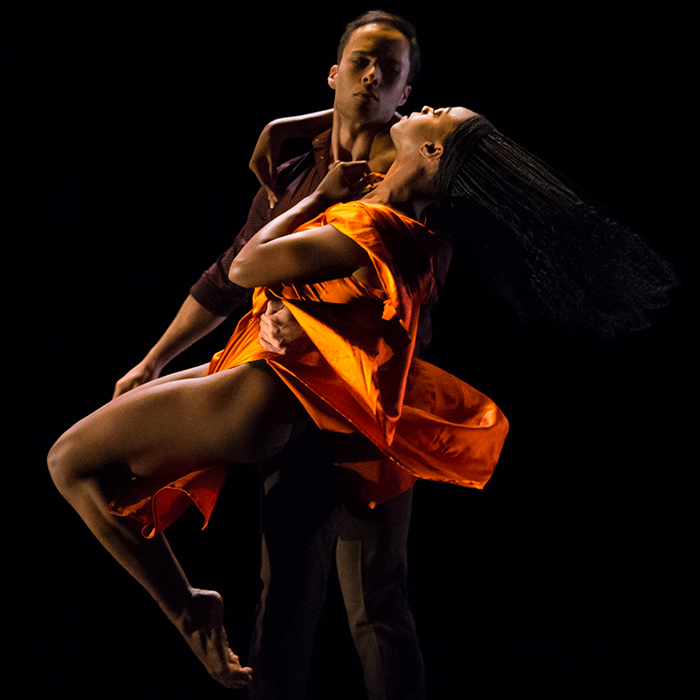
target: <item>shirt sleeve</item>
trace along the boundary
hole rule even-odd
[[[228,273],[233,260],[241,249],[249,239],[269,221],[269,208],[266,192],[261,188],[254,198],[245,224],[231,246],[219,256],[217,260],[204,272],[196,283],[190,288],[190,293],[196,301],[212,313],[219,316],[229,316],[240,307],[250,302],[252,290],[238,286],[229,280]]]

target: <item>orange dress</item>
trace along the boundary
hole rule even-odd
[[[448,482],[481,489],[492,475],[508,430],[508,421],[494,402],[464,382],[434,366],[413,357],[420,307],[430,294],[433,282],[431,259],[435,236],[421,224],[382,205],[353,202],[335,206],[297,230],[330,224],[364,248],[371,258],[382,288],[375,288],[350,277],[304,285],[283,285],[255,290],[251,312],[241,319],[225,348],[214,356],[208,369],[209,374],[257,360],[265,360],[297,397],[321,430],[349,433],[360,432],[382,451],[383,457],[378,461],[342,465],[360,477],[356,482],[361,496],[369,505],[391,499],[411,486],[418,478]],[[194,502],[205,517],[205,526],[226,475],[226,467],[197,471],[159,489],[120,498],[109,507],[114,514],[134,516],[143,523],[145,537],[162,530]],[[300,356],[289,358],[265,351],[258,342],[259,322],[269,298],[281,298],[312,341],[314,348]]]

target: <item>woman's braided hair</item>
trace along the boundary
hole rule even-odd
[[[613,336],[641,329],[649,326],[648,311],[668,303],[668,291],[675,283],[674,269],[635,234],[582,201],[551,169],[526,150],[497,131],[489,121],[479,115],[466,120],[446,141],[436,181],[441,201],[448,203],[450,234],[471,239],[471,250],[481,257],[508,297],[515,301],[524,315],[533,311],[577,327],[592,330],[601,336]]]

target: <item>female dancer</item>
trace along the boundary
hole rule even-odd
[[[222,602],[217,593],[193,590],[161,533],[145,540],[130,519],[116,518],[108,512],[108,505],[136,476],[149,485],[164,484],[197,470],[224,463],[257,461],[276,453],[288,440],[297,424],[308,417],[302,406],[276,375],[262,371],[250,364],[242,364],[230,370],[206,374],[206,366],[158,380],[114,400],[76,424],[59,439],[48,456],[50,472],[57,487],[103,545],[143,585],[182,634],[213,677],[230,688],[249,682],[251,669],[242,668],[228,648],[222,622]],[[376,283],[374,264],[362,246],[331,227],[312,228],[296,235],[284,235],[323,212],[331,202],[356,195],[365,182],[366,166],[361,164],[359,178],[356,166],[335,168],[316,193],[256,235],[261,254],[253,261],[252,246],[243,251],[232,272],[239,283],[252,286],[349,277],[361,285]],[[417,218],[428,200],[429,183],[436,173],[444,137],[471,113],[457,110],[440,118],[415,120],[431,124],[428,135],[417,129],[401,129],[407,134],[402,143],[403,158],[397,160],[395,171],[381,186],[408,213]],[[426,134],[435,153],[420,155]]]
[[[303,227],[333,202],[353,197],[369,175],[363,164],[336,165],[315,194],[260,231],[241,252],[231,268],[231,279],[243,286],[260,287],[252,315],[243,321],[225,349],[207,366],[158,380],[122,396],[78,423],[61,437],[48,456],[54,483],[110,553],[149,591],[212,675],[229,688],[250,682],[250,672],[227,647],[221,598],[217,593],[192,589],[161,533],[160,511],[177,514],[183,492],[193,496],[206,515],[220,485],[221,463],[257,461],[279,451],[309,414],[323,429],[361,432],[383,453],[362,476],[386,498],[398,492],[419,475],[482,487],[495,465],[508,425],[495,404],[463,383],[411,358],[417,311],[430,286],[430,233],[417,222],[440,192],[473,203],[512,231],[511,242],[524,250],[523,261],[533,270],[534,288],[554,315],[595,325],[607,318],[606,333],[645,325],[645,310],[654,306],[670,283],[668,268],[631,234],[596,217],[538,163],[495,131],[486,120],[462,108],[424,111],[402,120],[391,130],[398,157],[384,180],[359,203],[339,207]],[[267,294],[283,296],[316,345],[296,363],[275,362],[256,346],[256,323]],[[601,256],[580,279],[567,280],[578,270],[579,259],[568,266],[559,259],[566,248],[584,259],[589,249],[579,236],[579,219]],[[141,517],[146,504],[148,538],[142,538],[129,519],[114,518],[107,510],[111,511]],[[587,286],[604,289],[613,268],[616,281],[613,303],[586,293]],[[148,489],[142,500],[123,494],[134,476]],[[632,255],[637,263],[634,273],[616,269]],[[553,300],[548,293],[554,287],[564,291]],[[257,361],[262,360],[274,371],[261,371]],[[439,423],[442,409],[451,420]]]

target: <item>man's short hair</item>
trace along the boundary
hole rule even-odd
[[[347,25],[345,31],[340,40],[338,48],[337,60],[338,64],[341,62],[343,53],[353,33],[359,28],[368,24],[376,23],[389,25],[404,35],[409,42],[409,72],[406,84],[411,84],[418,77],[421,67],[420,49],[417,40],[417,34],[414,26],[407,20],[399,16],[380,10],[373,10],[364,13]]]

